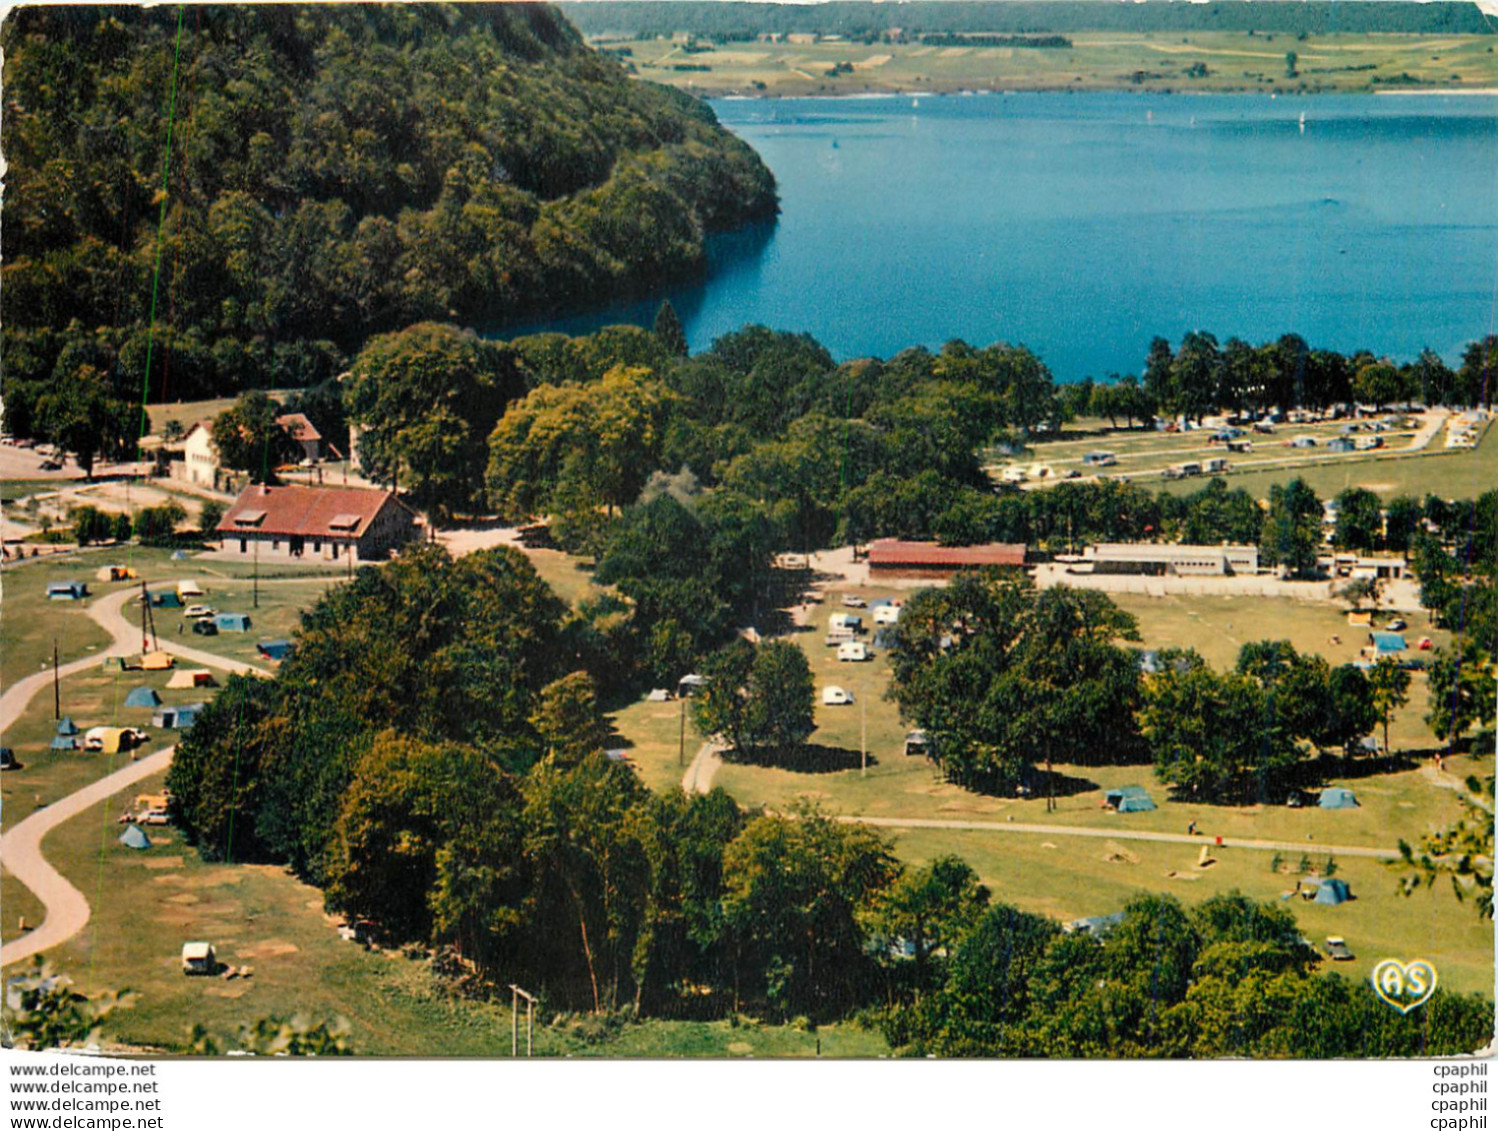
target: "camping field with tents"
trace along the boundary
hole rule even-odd
[[[1388,955],[1419,955],[1435,961],[1448,988],[1489,991],[1492,984],[1492,932],[1442,884],[1408,898],[1397,894],[1399,871],[1380,861],[1328,852],[1326,845],[1392,846],[1460,816],[1456,795],[1422,758],[1386,771],[1370,758],[1300,807],[1193,805],[1171,801],[1149,766],[1057,767],[1055,811],[1039,795],[1026,800],[983,796],[944,782],[923,757],[903,753],[908,727],[885,695],[890,670],[882,647],[865,663],[841,662],[825,643],[843,591],[833,588],[795,636],[812,661],[818,725],[805,758],[791,768],[727,762],[713,779],[744,805],[783,809],[804,796],[843,816],[879,818],[902,858],[916,864],[950,852],[966,858],[999,900],[1064,920],[1115,913],[1139,890],[1170,892],[1188,903],[1236,888],[1257,899],[1283,901],[1318,948],[1328,936],[1344,937],[1356,958],[1325,966],[1356,978]],[[355,1015],[370,1051],[484,1050],[507,1031],[508,1013],[439,1002],[416,964],[399,964],[339,941],[318,893],[273,868],[204,864],[167,829],[146,828],[147,848],[121,845],[123,795],[60,827],[47,840],[48,856],[85,891],[108,884],[88,930],[56,952],[61,965],[100,988],[126,983],[152,996],[129,1020],[142,1039],[180,1041],[181,1019],[211,988],[216,1026],[294,1006]],[[1355,658],[1369,636],[1333,604],[1204,597],[1123,597],[1117,602],[1138,617],[1146,648],[1193,645],[1215,666],[1227,667],[1246,640],[1283,637],[1338,664]],[[177,636],[182,608],[153,609],[157,634],[228,658],[273,668],[264,646],[294,639],[300,612],[340,575],[262,576],[257,609],[248,564],[170,560],[164,551],[140,550],[127,561],[156,590],[191,575],[206,592],[193,600],[252,617],[249,631]],[[84,564],[40,561],[7,571],[7,618],[18,625],[19,653],[6,644],[7,680],[50,664],[53,631],[62,661],[99,651],[108,638],[84,613],[88,601],[49,601],[50,581],[87,579],[92,599],[138,581],[98,582],[92,562],[121,560],[118,550],[79,555]],[[82,735],[94,726],[141,727],[147,754],[177,740],[164,715],[211,700],[217,688],[197,680],[195,664],[161,671],[91,668],[63,680],[63,709]],[[6,737],[25,766],[0,778],[7,822],[14,823],[126,762],[129,755],[51,749],[58,729],[49,692],[37,695]],[[652,789],[675,788],[684,778],[680,702],[642,700],[614,714],[630,762]],[[254,980],[186,989],[174,964],[188,927],[257,970]],[[1391,730],[1395,750],[1426,747],[1424,676],[1416,672],[1409,705],[1395,713]],[[21,915],[35,922],[40,905],[19,884],[0,873],[1,937],[14,938]],[[883,1050],[876,1035],[824,1027],[824,1052],[871,1055]],[[1353,898],[1335,905],[1304,897],[1329,870]],[[647,1051],[666,1055],[688,1031],[650,1024]],[[563,561],[574,600],[597,590],[572,560],[556,554],[549,571]],[[1293,842],[1299,852],[1215,846],[1218,837]],[[1043,824],[1098,833],[1090,836],[1006,831],[1008,824]],[[870,586],[855,590],[866,602],[906,599],[911,590]],[[753,1047],[766,1052],[800,1038],[767,1026]],[[1186,844],[1138,839],[1131,834],[1185,834],[1193,824],[1201,836]],[[728,1046],[730,1038],[704,1026],[700,1052]],[[689,764],[703,743],[688,718],[683,747]],[[1446,766],[1452,781],[1472,771],[1471,759],[1457,757]],[[843,688],[852,703],[823,703],[822,690]],[[1432,634],[1421,616],[1407,638]],[[155,778],[131,789],[130,794],[161,788]],[[317,985],[317,1001],[304,1002],[301,987]],[[1109,792],[1143,801],[1108,805]],[[922,828],[900,822],[943,821],[948,827]],[[131,601],[124,614],[137,625],[141,612]],[[872,611],[852,609],[872,629]]]
[[[1423,755],[1386,771],[1379,759],[1362,759],[1351,778],[1332,777],[1323,792],[1312,790],[1300,808],[1280,804],[1236,806],[1174,802],[1147,765],[1089,767],[1057,765],[1058,796],[1050,813],[1040,793],[1026,800],[985,796],[949,783],[924,759],[902,753],[908,728],[885,695],[890,670],[882,648],[866,664],[840,663],[824,641],[833,616],[846,613],[835,585],[795,637],[809,657],[817,691],[809,755],[791,767],[725,762],[711,779],[743,804],[783,810],[805,797],[842,816],[877,818],[902,858],[917,863],[955,852],[974,866],[999,899],[1064,920],[1118,911],[1137,890],[1167,891],[1190,903],[1236,887],[1262,900],[1284,899],[1320,950],[1327,934],[1344,936],[1357,957],[1330,965],[1354,977],[1388,954],[1440,955],[1447,985],[1485,991],[1492,986],[1492,931],[1442,885],[1408,898],[1397,893],[1401,870],[1377,860],[1329,855],[1354,898],[1335,907],[1287,894],[1327,861],[1326,844],[1392,849],[1462,816],[1453,785],[1478,768],[1470,758],[1448,759],[1444,780]],[[1118,603],[1139,619],[1143,648],[1194,646],[1216,667],[1231,667],[1242,643],[1263,638],[1290,639],[1303,651],[1323,653],[1332,664],[1357,660],[1369,629],[1349,627],[1345,610],[1329,603],[1225,597],[1119,595]],[[656,789],[681,782],[680,703],[640,701],[615,714],[615,727],[632,745],[628,753],[647,784]],[[981,825],[1040,824],[1122,833],[1184,834],[1193,826],[1206,846],[1217,838],[1275,841],[1304,847],[1300,852],[1213,847],[1215,863],[1198,869],[1198,847],[1119,838],[1122,855],[1106,851],[1107,838],[902,826],[900,819]],[[1422,751],[1433,742],[1423,721],[1426,697],[1423,673],[1415,672],[1408,705],[1395,712],[1390,729],[1393,749]],[[910,590],[869,586],[849,590],[867,601],[908,598]],[[853,705],[825,705],[820,692],[833,684],[853,694]],[[688,719],[685,758],[690,764],[702,743]],[[1120,810],[1106,800],[1111,790],[1142,797]],[[861,744],[866,740],[869,758],[861,769]],[[1419,635],[1449,636],[1422,626]]]

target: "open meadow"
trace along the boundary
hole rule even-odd
[[[815,42],[683,43],[665,39],[609,41],[600,45],[625,57],[643,78],[678,86],[700,95],[763,95],[784,96],[1048,90],[1141,90],[1191,92],[1347,92],[1414,89],[1476,90],[1498,86],[1498,62],[1488,37],[1387,34],[1350,34],[1306,37],[1248,32],[1106,32],[1072,32],[1068,48],[914,43],[861,44],[832,37]]]

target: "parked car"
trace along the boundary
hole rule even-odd
[[[207,605],[201,604],[192,604],[185,608],[182,615],[186,618],[193,619],[208,617],[215,615],[216,610]]]
[[[193,622],[192,630],[194,634],[206,636],[213,636],[219,634],[219,629],[214,621],[210,619],[198,619]]]
[[[149,809],[140,816],[139,823],[150,826],[163,826],[169,824],[169,817],[166,809]]]
[[[846,595],[842,597],[842,606],[850,608],[863,608],[868,604],[864,598],[854,595]]]
[[[1356,957],[1345,942],[1344,938],[1340,936],[1328,936],[1326,940],[1326,953],[1334,961],[1351,961]]]
[[[1396,618],[1387,623],[1387,630],[1396,632],[1401,631],[1407,628],[1407,622],[1400,618]]]

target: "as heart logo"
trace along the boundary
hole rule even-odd
[[[1407,1014],[1429,999],[1437,985],[1437,973],[1432,963],[1418,958],[1407,963],[1394,959],[1384,959],[1375,966],[1371,975],[1372,984],[1378,996],[1403,1014]]]

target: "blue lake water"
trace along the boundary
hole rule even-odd
[[[1151,337],[1202,329],[1259,342],[1293,330],[1316,346],[1348,351],[1362,346],[1404,361],[1428,346],[1453,359],[1465,343],[1493,330],[1498,280],[1498,98],[1483,96],[1320,96],[1312,97],[1019,94],[826,100],[726,100],[713,103],[722,122],[756,148],[779,179],[783,213],[773,226],[715,241],[709,279],[672,295],[694,351],[749,321],[811,333],[840,358],[891,355],[907,345],[1006,340],[1031,346],[1063,381],[1140,370]],[[650,323],[654,300],[552,325],[577,332],[611,321]]]

